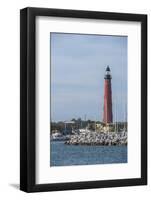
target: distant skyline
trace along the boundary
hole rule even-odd
[[[51,121],[67,121],[73,118],[82,118],[83,120],[86,114],[87,119],[102,121],[103,119],[103,107],[104,85],[104,77],[106,66],[109,65],[111,70],[112,80],[112,91],[113,113],[113,121],[115,121],[115,106],[117,111],[116,117],[118,121],[125,121],[126,110],[127,106],[127,36],[116,36],[94,35],[82,34],[50,33],[50,52],[51,74]]]

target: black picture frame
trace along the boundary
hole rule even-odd
[[[147,15],[139,14],[114,13],[108,12],[97,12],[93,11],[73,10],[55,9],[41,8],[35,8],[29,7],[21,10],[20,13],[20,190],[27,192],[38,192],[49,191],[81,189],[97,188],[114,187],[129,186],[138,185],[147,185]],[[135,22],[141,22],[141,178],[124,179],[116,180],[106,180],[78,182],[63,183],[43,184],[36,184],[35,180],[36,178],[36,169],[35,156],[36,152],[35,147],[36,143],[35,142],[36,133],[35,124],[35,110],[36,112],[35,104],[36,100],[35,87],[36,78],[35,71],[36,73],[35,56],[35,20],[37,16],[52,16],[56,17],[77,18],[92,19],[115,20]]]

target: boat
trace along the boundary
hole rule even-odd
[[[65,141],[69,139],[69,136],[67,135],[62,135],[62,134],[57,132],[57,133],[52,134],[51,137],[51,141]]]

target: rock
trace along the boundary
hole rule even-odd
[[[85,134],[80,134],[72,135],[69,140],[65,142],[65,144],[72,145],[104,145],[108,146],[115,145],[121,146],[119,145],[127,145],[127,133],[103,133],[89,132],[85,132]]]

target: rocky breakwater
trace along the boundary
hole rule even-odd
[[[90,132],[86,132],[88,133],[72,135],[69,140],[65,142],[65,144],[72,145],[104,145],[108,146],[115,145],[121,146],[122,145],[127,145],[127,134],[126,132],[114,133],[113,132],[109,133],[102,133]]]

